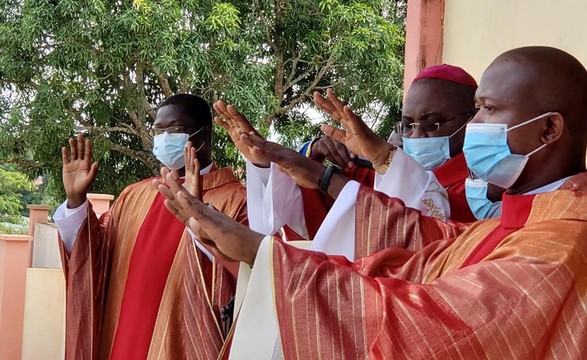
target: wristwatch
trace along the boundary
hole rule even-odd
[[[327,193],[328,191],[328,187],[329,187],[332,176],[336,173],[342,173],[342,169],[338,166],[334,164],[330,164],[327,168],[324,174],[320,180],[319,181],[319,188],[322,192]]]

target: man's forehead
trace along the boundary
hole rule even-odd
[[[443,113],[450,110],[452,101],[451,102],[450,95],[442,88],[446,86],[445,81],[433,79],[425,79],[414,83],[412,85],[409,89],[404,100],[403,108],[403,112],[407,115],[415,116],[416,114],[421,116],[425,114],[434,113]]]
[[[505,104],[527,99],[530,94],[535,83],[536,75],[530,68],[514,61],[504,61],[490,65],[483,74],[478,88],[475,95],[477,101],[489,99]]]
[[[167,105],[159,108],[156,114],[155,124],[156,123],[176,124],[179,125],[185,123],[189,120],[186,116],[185,111],[179,106],[171,104],[173,105]]]

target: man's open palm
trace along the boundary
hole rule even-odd
[[[243,132],[248,133],[252,132],[260,137],[261,135],[257,132],[244,115],[231,105],[227,105],[220,100],[213,104],[213,108],[217,112],[219,116],[215,118],[215,122],[224,129],[225,129],[240,152],[250,161],[257,166],[262,167],[269,167],[270,163],[268,159],[264,158],[262,154],[254,152],[252,148],[243,143],[239,133]]]
[[[153,184],[166,199],[165,204],[166,208],[181,221],[185,223],[197,235],[197,240],[205,246],[214,256],[223,258],[229,261],[242,261],[252,265],[259,245],[264,236],[253,231],[222,213],[204,204],[196,198],[190,195],[186,189],[182,187],[171,173],[167,173],[163,179],[153,179]]]
[[[357,115],[346,105],[339,100],[331,89],[327,90],[328,99],[317,93],[314,94],[314,104],[331,116],[333,120],[341,124],[345,130],[329,125],[322,125],[321,129],[325,134],[342,143],[353,153],[361,156],[374,163],[375,163],[386,157],[388,153],[386,141],[378,137],[361,118]]]
[[[254,134],[241,133],[242,141],[248,144],[253,150],[253,152],[261,154],[279,166],[281,170],[292,177],[292,178],[299,186],[310,189],[317,189],[319,181],[326,169],[324,165],[308,158],[294,150],[286,148],[279,144],[268,141]]]
[[[183,185],[191,195],[202,201],[202,197],[200,168],[200,164],[197,158],[197,152],[190,141],[184,150],[185,164],[185,181]],[[166,176],[162,174],[162,179]]]
[[[67,206],[70,208],[75,208],[83,204],[86,200],[87,193],[97,174],[98,162],[91,163],[92,153],[92,147],[91,142],[88,138],[84,141],[83,134],[78,134],[76,139],[69,138],[69,153],[67,147],[62,147],[62,156],[63,168],[62,173],[64,186],[67,197]]]

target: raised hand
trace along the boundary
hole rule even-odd
[[[202,201],[201,183],[200,168],[200,164],[197,158],[197,153],[191,142],[188,142],[188,145],[184,148],[185,166],[185,181],[183,185],[189,193],[191,195],[201,201]]]
[[[255,259],[258,248],[264,236],[235,221],[226,215],[206,205],[188,193],[186,189],[182,187],[172,173],[167,173],[163,183],[159,179],[152,182],[166,198],[165,205],[175,216],[183,222],[196,234],[199,241],[215,256],[231,261],[242,261],[252,265]]]
[[[253,133],[247,133],[241,132],[241,141],[247,144],[252,150],[252,151],[260,156],[265,157],[279,166],[281,170],[291,176],[298,185],[305,188],[314,189],[318,189],[319,180],[323,175],[326,169],[322,164],[307,158],[296,151],[284,147],[276,143],[268,141],[260,137]]]
[[[63,183],[67,198],[67,208],[76,208],[83,204],[86,200],[87,193],[97,174],[98,166],[97,162],[91,163],[92,153],[92,145],[89,139],[84,140],[83,135],[79,133],[75,139],[69,138],[69,153],[67,147],[62,147],[62,161],[63,165],[62,170]]]
[[[321,109],[342,125],[344,130],[339,129],[330,125],[322,125],[321,129],[325,134],[342,143],[353,153],[361,156],[372,162],[375,167],[383,164],[387,160],[389,153],[393,146],[377,136],[350,108],[339,100],[331,89],[327,89],[327,99],[317,92],[314,93],[314,103]]]
[[[227,131],[231,139],[235,144],[239,151],[250,161],[257,166],[262,167],[269,167],[270,162],[260,154],[252,152],[252,149],[242,142],[238,132],[241,131],[248,133],[252,132],[258,136],[261,137],[260,135],[253,127],[243,114],[231,105],[227,105],[220,100],[213,104],[213,108],[217,112],[219,116],[215,117],[215,122]]]
[[[349,151],[345,145],[340,142],[335,140],[329,136],[323,136],[312,144],[311,151],[312,155],[319,155],[329,160],[343,169],[347,170],[354,166],[353,159],[357,156]]]

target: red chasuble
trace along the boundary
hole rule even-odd
[[[468,172],[464,156],[461,152],[460,154],[449,160],[433,171],[439,182],[446,190],[448,195],[451,209],[451,221],[466,223],[474,222],[476,220],[468,205],[465,192],[465,181],[468,176]],[[318,229],[324,220],[334,201],[331,197],[317,190],[313,190],[301,188],[304,206],[304,214],[309,238],[313,239]],[[346,177],[369,187],[374,188],[375,170],[356,166],[349,171],[345,173]],[[302,238],[287,228],[286,233],[289,239],[297,239]]]
[[[587,349],[587,306],[587,197],[578,192],[559,190],[534,196],[504,196],[502,218],[476,222],[457,238],[432,242],[418,251],[394,248],[381,251],[352,263],[343,258],[297,249],[272,239],[271,254],[275,301],[285,359],[315,359],[326,358],[349,359],[513,359],[539,359],[543,358],[582,359]],[[382,220],[378,225],[368,227],[374,237],[391,225]],[[370,222],[368,218],[357,218],[357,222]],[[396,221],[394,215],[389,220],[392,225]],[[358,201],[369,200],[367,195]]]
[[[166,197],[158,193],[147,214],[139,232],[131,258],[114,342],[110,358],[114,360],[139,359],[146,359],[148,352],[163,291],[172,264],[185,228],[184,224],[177,220],[165,207],[163,203]]]
[[[503,203],[507,205],[503,207],[499,225],[489,234],[485,237],[479,245],[475,248],[464,262],[461,267],[469,266],[477,263],[489,255],[499,244],[505,237],[522,228],[528,219],[531,211],[534,199],[534,195],[515,196],[503,194]]]
[[[366,186],[361,186],[357,196],[357,204],[355,208],[355,219],[369,219],[369,221],[357,221],[355,227],[355,258],[358,259],[388,248],[400,248],[412,251],[417,251],[437,240],[456,237],[467,229],[468,224],[449,221],[444,222],[436,218],[422,215],[419,210],[409,208],[399,199],[390,197],[381,192],[377,192]],[[373,229],[380,229],[374,232]]]
[[[451,213],[450,220],[458,222],[473,222],[477,220],[472,213],[467,202],[465,191],[465,181],[468,176],[467,163],[466,165],[464,154],[460,154],[450,159],[433,171],[440,184],[446,189],[449,199]]]
[[[110,210],[98,221],[90,208],[88,219],[81,229],[70,256],[63,251],[64,268],[66,279],[66,359],[215,359],[220,353],[225,338],[219,311],[234,294],[235,279],[227,270],[215,261],[211,262],[195,245],[182,224],[171,215],[163,205],[163,198],[151,184],[149,179],[129,186],[123,191]],[[210,173],[202,176],[203,200],[241,223],[246,223],[245,187],[234,177],[230,168],[218,169],[214,167]]]
[[[328,212],[334,203],[334,199],[318,190],[312,189],[308,189],[300,187],[303,201],[303,208],[307,231],[310,240],[314,238],[320,226],[324,220]],[[344,173],[345,176],[371,188],[374,186],[375,174],[374,170],[363,167],[355,166],[348,171]],[[303,238],[287,227],[285,227],[286,234],[288,239],[294,240]]]

